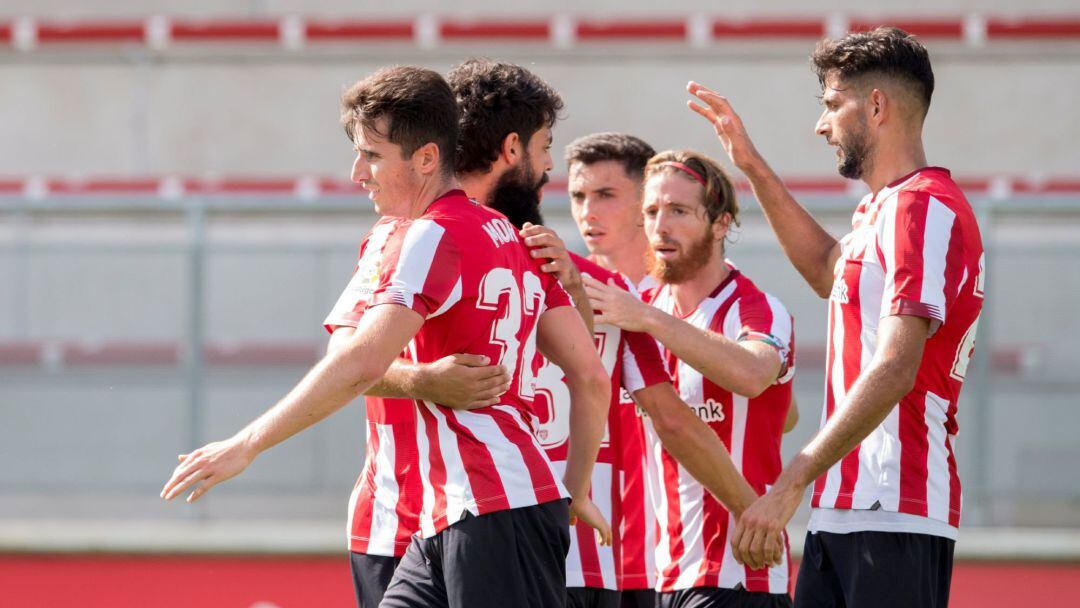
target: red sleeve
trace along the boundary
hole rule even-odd
[[[390,237],[380,266],[378,286],[372,295],[369,307],[386,304],[398,304],[412,309],[426,319],[447,309],[461,298],[461,254],[451,235],[434,220],[419,219],[401,224]]]
[[[564,306],[573,306],[572,299],[555,276],[550,273],[540,271],[541,283],[545,291],[545,296],[544,309],[548,310]]]

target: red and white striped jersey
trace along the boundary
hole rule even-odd
[[[541,271],[539,262],[530,257],[516,230],[502,214],[480,206],[455,189],[433,202],[419,218],[399,223],[385,245],[379,283],[368,306],[394,304],[409,307],[426,320],[408,347],[410,356],[416,362],[427,363],[457,352],[486,356],[509,369],[513,379],[500,404],[472,411],[458,411],[427,401],[416,401],[419,416],[418,439],[423,498],[420,521],[420,535],[429,538],[462,518],[467,511],[475,515],[540,504],[569,496],[534,434],[533,383],[540,361],[536,354],[535,331],[538,318],[550,308],[570,305],[569,297],[554,277]]]
[[[627,474],[641,475],[642,452],[637,452],[629,463],[624,462],[625,450],[623,434],[638,420],[633,405],[621,406],[619,396],[622,389],[632,393],[652,385],[670,381],[654,340],[646,334],[624,331],[611,325],[596,325],[594,329],[594,337],[603,364],[612,381],[612,401],[604,436],[591,479],[591,498],[618,533],[620,516],[643,517],[644,500],[635,505],[621,505],[623,480]],[[571,547],[567,556],[566,587],[618,589],[620,576],[619,557],[624,547],[643,544],[643,540],[616,533],[612,547],[599,546],[594,529],[580,521],[571,530]],[[537,436],[560,475],[565,472],[570,425],[571,401],[564,374],[558,366],[545,360],[536,377],[534,407],[538,419]],[[622,277],[570,252],[571,259],[581,272],[605,283],[611,278],[626,290],[627,286]]]
[[[401,557],[418,528],[422,494],[416,434],[416,408],[411,400],[365,397],[367,425],[365,463],[350,497],[348,524],[349,547],[351,551],[364,554]],[[362,242],[356,268],[352,278],[324,322],[324,326],[331,333],[339,327],[356,327],[378,282],[378,273],[384,246],[399,220],[395,218],[381,218]]]
[[[735,465],[757,493],[764,494],[781,471],[781,437],[792,394],[794,333],[792,317],[778,299],[761,291],[729,262],[730,274],[695,309],[684,316],[677,314],[670,286],[664,285],[645,296],[654,306],[701,329],[716,332],[732,340],[759,340],[774,346],[782,360],[781,378],[756,398],[742,397],[716,384],[660,346],[681,397],[724,442]],[[656,551],[658,572],[657,591],[665,592],[696,587],[744,588],[752,592],[788,593],[790,565],[787,550],[780,566],[753,570],[735,562],[729,542],[736,522],[726,509],[662,447],[651,426],[646,423],[651,445],[648,480],[661,532]]]
[[[973,347],[984,294],[984,258],[980,232],[971,207],[947,170],[932,167],[919,170],[862,199],[853,217],[852,231],[841,240],[842,253],[835,268],[833,289],[829,301],[829,326],[823,425],[844,403],[849,389],[874,358],[879,319],[892,315],[913,315],[929,319],[932,325],[914,387],[867,438],[816,481],[813,495],[814,527],[830,531],[839,523],[820,523],[840,513],[822,510],[866,510],[852,529],[921,532],[955,537],[961,514],[961,491],[955,457],[957,403]]]

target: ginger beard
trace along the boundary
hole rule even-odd
[[[657,241],[650,240],[650,254],[648,258],[648,272],[663,284],[680,284],[691,279],[710,262],[714,253],[714,238],[711,224],[706,224],[705,229],[701,237],[684,246],[673,239],[662,237]],[[676,247],[680,252],[678,256],[672,259],[665,259],[657,256],[657,248]]]

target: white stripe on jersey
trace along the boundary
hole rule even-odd
[[[393,426],[376,424],[375,428],[378,435],[380,448],[376,454],[375,498],[372,510],[372,521],[369,536],[369,553],[379,555],[394,555],[398,520],[396,509],[389,506],[396,505],[400,491],[395,474],[396,447],[393,435]]]
[[[504,494],[511,505],[520,504],[536,504],[536,491],[530,477],[522,474],[522,453],[515,444],[506,439],[494,418],[485,414],[462,411],[454,413],[458,423],[467,428],[476,438],[499,438],[499,441],[485,441],[485,446],[490,454],[495,471],[504,490]],[[509,405],[495,405],[490,408],[505,413],[532,439],[532,430],[521,424],[517,410]],[[537,442],[533,440],[537,450],[542,450]]]
[[[462,282],[460,277],[459,277],[447,298],[441,306],[434,312],[429,315],[428,319],[436,317],[444,313],[461,299],[462,295]]]
[[[925,413],[924,418],[928,429],[927,486],[927,505],[929,517],[943,521],[949,521],[950,476],[948,458],[948,435],[945,427],[949,405],[948,401],[928,390],[925,400]]]
[[[445,470],[446,480],[444,487],[446,498],[446,517],[449,523],[456,523],[467,509],[476,514],[474,501],[466,470],[458,446],[458,436],[448,427],[447,416],[456,416],[454,412],[443,413],[433,402],[423,401],[425,408],[436,421],[439,449]],[[425,485],[425,501],[421,516],[421,527],[424,538],[436,534],[435,522],[430,508],[434,505],[434,488],[429,492],[428,486],[430,478],[430,459],[423,459],[422,464],[422,476]],[[422,414],[418,424],[418,443],[427,444],[427,421]],[[449,491],[453,488],[460,488],[463,494],[455,495]],[[425,452],[429,452],[430,446],[425,446]],[[426,500],[430,496],[432,500]]]
[[[946,311],[945,289],[946,279],[945,275],[948,250],[956,214],[939,200],[931,196],[929,197],[924,234],[922,269],[923,273],[922,292],[923,300],[934,307],[943,318]]]
[[[412,308],[415,295],[410,286],[421,289],[426,284],[428,275],[431,269],[435,254],[445,232],[443,227],[432,220],[416,219],[409,227],[403,240],[399,257],[399,261],[391,278],[390,285],[386,291],[395,295],[403,305]]]

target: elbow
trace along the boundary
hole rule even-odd
[[[826,279],[823,278],[816,281],[811,282],[811,287],[818,296],[819,298],[828,300],[831,295],[834,280],[831,275]]]

